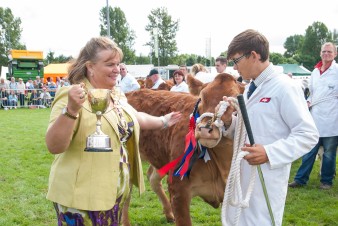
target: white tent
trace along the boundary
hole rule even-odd
[[[130,74],[136,78],[144,78],[148,75],[150,71],[154,66],[153,64],[148,64],[146,65],[126,65],[127,70],[129,74]]]

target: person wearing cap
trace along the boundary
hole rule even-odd
[[[120,73],[121,77],[120,86],[121,90],[125,93],[133,91],[140,89],[140,85],[137,81],[132,75],[128,73],[126,66],[124,63],[121,63],[120,66]]]
[[[165,83],[165,81],[161,78],[157,69],[152,69],[147,77],[148,78],[152,81],[154,85],[153,85],[151,89],[158,89],[159,85],[163,83]]]
[[[173,74],[174,81],[174,85],[170,90],[170,91],[179,92],[184,92],[189,93],[189,88],[186,82],[185,83],[185,78],[184,73],[180,70],[176,70]]]

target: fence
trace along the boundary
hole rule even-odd
[[[55,95],[56,89],[27,89],[23,90],[15,89],[8,89],[4,90],[0,90],[0,108],[2,108],[6,110],[10,109],[23,108],[45,108],[50,107]]]

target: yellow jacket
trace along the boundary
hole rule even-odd
[[[114,205],[116,200],[117,184],[119,173],[120,150],[121,146],[117,124],[118,120],[116,114],[112,111],[105,113],[101,119],[102,125],[101,130],[111,138],[111,145],[114,152],[85,152],[86,138],[94,132],[96,128],[96,115],[90,112],[89,102],[85,101],[81,110],[75,126],[71,142],[67,150],[63,153],[55,155],[54,161],[52,164],[49,179],[49,189],[47,195],[47,199],[65,206],[85,210],[90,210],[94,211],[111,209]],[[130,165],[130,174],[131,180],[134,185],[138,186],[141,194],[145,190],[143,177],[142,166],[139,151],[139,125],[135,115],[136,111],[127,103],[124,94],[115,89],[123,103],[122,107],[132,119],[134,123],[134,129],[132,137],[127,142],[128,158]],[[69,86],[59,89],[54,100],[50,117],[49,127],[54,123],[61,113],[63,108],[67,105]],[[86,88],[92,88],[91,84],[85,79]]]

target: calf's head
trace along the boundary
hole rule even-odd
[[[212,148],[216,146],[220,140],[222,135],[220,129],[215,122],[216,119],[215,108],[223,98],[223,96],[231,97],[235,97],[244,91],[244,86],[237,82],[232,75],[226,73],[222,73],[217,75],[214,80],[201,90],[199,96],[201,100],[198,106],[198,110],[200,118],[197,122],[195,132],[195,136],[197,140],[199,140],[200,144],[209,148]]]

